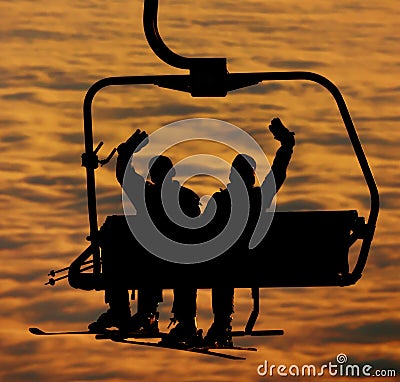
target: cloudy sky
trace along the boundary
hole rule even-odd
[[[141,26],[142,1],[138,0],[0,1],[2,54],[0,65],[0,149],[2,153],[0,195],[2,218],[0,224],[0,380],[5,381],[134,381],[246,381],[279,380],[283,377],[260,377],[256,367],[266,360],[271,364],[321,365],[335,360],[338,353],[347,354],[350,364],[371,364],[376,369],[400,369],[399,257],[397,249],[400,241],[399,162],[399,52],[398,3],[393,0],[370,1],[250,0],[242,2],[230,1],[160,0],[160,30],[168,46],[184,56],[227,57],[229,72],[306,70],[320,73],[333,81],[342,90],[378,184],[382,199],[377,231],[362,280],[350,288],[271,289],[261,291],[261,313],[257,328],[283,328],[287,334],[280,338],[239,339],[237,344],[257,346],[260,350],[241,363],[193,354],[96,341],[90,336],[35,338],[26,329],[32,325],[51,330],[84,328],[106,309],[102,293],[73,290],[65,281],[52,288],[43,286],[49,270],[68,265],[87,245],[88,226],[84,169],[79,165],[83,146],[82,102],[86,91],[94,81],[107,76],[183,73],[162,63],[148,48]],[[190,118],[214,118],[234,124],[254,138],[271,161],[278,146],[266,129],[271,118],[279,116],[296,134],[297,142],[287,181],[277,200],[278,210],[357,209],[362,217],[368,215],[369,195],[332,97],[320,87],[309,83],[272,82],[238,91],[224,99],[193,99],[188,95],[146,86],[104,89],[94,101],[94,142],[105,141],[100,156],[104,157],[137,127],[152,133],[169,123]],[[97,171],[99,225],[110,214],[121,213],[121,190],[114,177],[115,159]],[[235,154],[224,145],[190,142],[173,147],[168,153],[175,162],[194,154],[211,154],[229,162]],[[250,290],[237,290],[233,326],[240,330],[245,323],[250,309]],[[210,290],[199,291],[199,326],[206,329],[212,320]],[[221,185],[214,178],[198,177],[187,183],[201,196],[211,194]],[[171,291],[165,291],[161,312],[161,328],[166,331],[172,299]],[[210,169],[224,181],[225,169],[210,162]],[[210,124],[204,130],[213,138]]]

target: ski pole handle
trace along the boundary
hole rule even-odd
[[[51,270],[48,274],[48,276],[50,276],[54,277],[55,275],[55,274],[65,271],[69,270],[70,267],[69,266],[58,270]],[[93,262],[93,260],[88,260],[82,263],[82,265],[84,265],[89,264]]]
[[[43,285],[49,285],[54,286],[56,282],[66,278],[68,277],[68,273],[67,275],[62,276],[55,279],[54,278],[50,278],[48,282]],[[81,268],[81,272],[92,269],[93,267],[93,265],[91,265],[82,269]],[[84,262],[87,263],[89,262]]]

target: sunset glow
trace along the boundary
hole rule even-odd
[[[285,336],[236,339],[239,345],[257,347],[259,352],[246,354],[247,361],[237,362],[177,351],[149,348],[96,340],[91,336],[34,337],[26,330],[31,326],[54,330],[83,330],[106,309],[103,292],[75,290],[64,280],[53,287],[44,286],[49,270],[68,266],[87,246],[88,227],[85,172],[81,164],[83,137],[82,103],[87,90],[95,81],[108,76],[170,74],[187,74],[162,63],[149,49],[142,30],[142,0],[38,1],[15,0],[0,2],[2,49],[0,68],[0,150],[2,154],[0,196],[2,214],[0,240],[0,380],[6,382],[33,381],[192,381],[281,381],[283,377],[259,377],[256,367],[266,360],[275,364],[322,364],[335,360],[339,352],[347,355],[352,364],[371,364],[377,369],[396,369],[400,374],[400,326],[399,273],[400,217],[399,40],[399,3],[393,0],[363,1],[227,0],[160,0],[159,27],[164,40],[177,53],[191,57],[227,57],[229,72],[306,70],[319,73],[333,81],[343,93],[381,193],[381,209],[377,229],[363,277],[354,287],[261,289],[261,312],[256,329],[285,329]],[[287,180],[277,198],[277,210],[339,210],[354,209],[367,218],[370,196],[333,98],[321,87],[304,81],[265,83],[239,90],[224,98],[192,98],[189,94],[148,86],[104,88],[94,99],[94,143],[105,141],[99,155],[103,158],[138,127],[150,133],[170,123],[189,118],[211,118],[229,122],[253,136],[271,162],[279,145],[268,131],[269,120],[278,116],[296,135],[296,144]],[[115,178],[115,158],[96,172],[99,226],[109,214],[122,214],[121,189]],[[169,149],[168,154],[174,162],[195,154],[214,154],[230,163],[235,153],[223,145],[191,142]],[[252,306],[250,290],[237,289],[235,297],[234,330],[243,330]],[[198,291],[198,325],[206,331],[212,320],[211,290]],[[201,196],[213,194],[222,184],[212,177],[194,177],[186,183]],[[160,329],[167,331],[172,303],[172,291],[166,289],[160,309]],[[308,377],[296,377],[294,381],[310,381]],[[215,172],[227,177],[216,164]]]

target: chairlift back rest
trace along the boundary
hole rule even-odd
[[[240,243],[216,258],[202,263],[192,264],[181,264],[169,262],[147,252],[136,240],[132,234],[124,216],[108,216],[100,231],[103,287],[117,286],[129,289],[137,289],[156,286],[165,289],[170,289],[181,286],[192,286],[198,288],[209,288],[221,286],[232,286],[236,288],[273,287],[339,286],[344,284],[344,280],[349,273],[348,253],[351,246],[357,238],[361,238],[362,229],[365,225],[364,218],[359,218],[356,210],[341,211],[276,212],[270,227],[264,238],[256,248],[249,250],[247,243]]]

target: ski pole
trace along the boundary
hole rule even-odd
[[[54,277],[56,273],[58,273],[69,270],[70,266],[57,270],[51,270],[48,274],[48,276],[50,276]],[[89,264],[93,262],[93,260],[88,260],[82,263],[82,265],[84,265]]]
[[[51,286],[55,285],[56,282],[66,278],[68,277],[68,273],[67,275],[62,276],[55,279],[54,278],[50,278],[48,282],[43,285],[51,285]],[[81,272],[92,269],[93,267],[93,265],[91,265],[82,269],[81,268]]]

